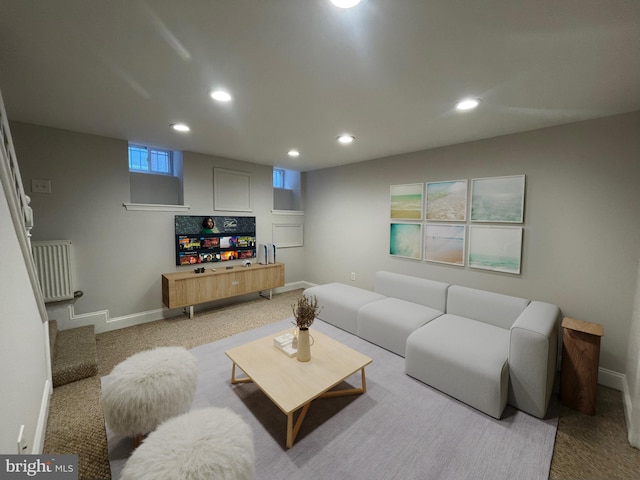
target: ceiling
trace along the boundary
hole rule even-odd
[[[251,162],[307,171],[640,109],[640,2],[636,0],[366,0],[351,10],[338,9],[326,0],[0,0],[0,86],[9,119]],[[458,99],[470,96],[481,99],[479,108],[462,114],[454,109]],[[207,94],[215,87],[224,87],[234,96],[230,103],[215,103]],[[348,131],[357,141],[347,146],[336,143],[337,136]],[[192,131],[180,134],[168,128],[173,123],[186,122]],[[286,156],[293,147],[301,152],[297,159]]]

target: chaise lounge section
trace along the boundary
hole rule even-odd
[[[305,290],[305,295],[315,295],[323,309],[319,318],[405,357],[405,371],[409,375],[495,418],[500,419],[507,403],[536,417],[543,418],[546,414],[552,391],[555,374],[560,311],[557,306],[541,302],[389,272],[379,271],[375,275],[374,292],[338,283],[316,286]]]

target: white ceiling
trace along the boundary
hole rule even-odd
[[[306,171],[640,109],[640,0],[366,0],[351,10],[338,9],[325,0],[0,0],[0,85],[9,119],[150,144]],[[477,110],[461,114],[453,108],[458,99],[470,95],[483,101]],[[235,98],[230,104],[216,104],[207,95],[216,86],[226,87]],[[334,141],[343,131],[353,134],[357,141],[348,147]],[[177,121],[189,124],[192,132],[180,135],[168,127]],[[296,160],[286,156],[291,147],[302,152]]]

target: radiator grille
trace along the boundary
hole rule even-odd
[[[32,242],[32,250],[37,273],[39,281],[43,294],[46,303],[51,302],[72,299],[74,295],[72,282],[71,267],[71,241],[65,240],[59,241],[48,241]]]

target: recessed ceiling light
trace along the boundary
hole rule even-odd
[[[336,138],[339,143],[345,144],[349,144],[352,143],[355,139],[355,137],[349,134],[343,134]]]
[[[293,149],[288,152],[288,154],[289,156],[294,157],[298,157],[300,154],[299,150]]]
[[[350,8],[356,6],[362,0],[331,0],[331,3],[340,8]]]
[[[472,110],[478,106],[480,102],[478,99],[472,98],[462,99],[456,106],[456,109],[462,111]]]
[[[175,131],[182,132],[188,132],[190,131],[190,127],[187,125],[183,123],[174,123],[176,124],[171,124],[171,126]]]
[[[210,92],[210,95],[212,99],[222,102],[228,102],[232,99],[231,95],[227,92],[223,90],[215,90]]]

